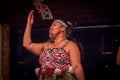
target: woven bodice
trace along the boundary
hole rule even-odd
[[[54,68],[52,69],[58,68],[62,70],[65,70],[66,69],[71,65],[70,58],[67,52],[62,48],[55,48],[51,49],[49,48],[47,49],[43,52],[42,53],[40,56],[39,61],[41,65],[41,68]]]

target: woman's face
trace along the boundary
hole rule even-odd
[[[61,31],[62,26],[59,22],[55,21],[54,21],[50,27],[49,30],[49,37],[52,38],[53,38],[58,35]]]

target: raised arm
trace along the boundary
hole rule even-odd
[[[34,20],[34,10],[31,10],[28,16],[27,22],[25,30],[23,37],[23,46],[29,51],[35,54],[39,55],[42,51],[44,48],[44,43],[33,43],[31,39],[31,31]]]
[[[83,67],[81,63],[81,54],[79,48],[76,43],[71,41],[69,45],[70,50],[69,48],[71,62],[72,64],[73,70],[75,75],[77,79],[78,80],[85,80],[85,77]]]

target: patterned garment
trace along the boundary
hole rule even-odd
[[[64,70],[70,66],[70,64],[71,64],[69,55],[67,54],[63,48],[54,48],[52,49],[48,49],[43,52],[40,57],[40,60],[41,68],[55,68],[53,69],[58,68]]]
[[[40,78],[39,76],[39,80],[75,80],[74,76],[69,71],[70,66],[71,68],[71,63],[70,58],[68,54],[63,48],[63,47],[61,48],[54,48],[52,49],[48,48],[43,52],[42,53],[40,56],[39,61],[41,66],[38,75],[39,73]],[[55,74],[55,70],[57,73],[58,74]]]

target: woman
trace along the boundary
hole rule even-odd
[[[75,80],[75,77],[78,80],[85,80],[85,78],[83,68],[81,62],[81,56],[80,51],[76,43],[75,42],[68,39],[67,38],[67,31],[66,31],[70,24],[70,22],[65,23],[64,21],[60,20],[54,20],[52,24],[49,29],[49,34],[50,40],[47,41],[43,43],[33,43],[31,39],[31,33],[32,25],[34,21],[34,10],[31,10],[28,16],[26,27],[23,38],[23,46],[29,51],[35,54],[40,56],[39,60],[40,64],[40,69],[38,73],[39,79],[42,80]]]

